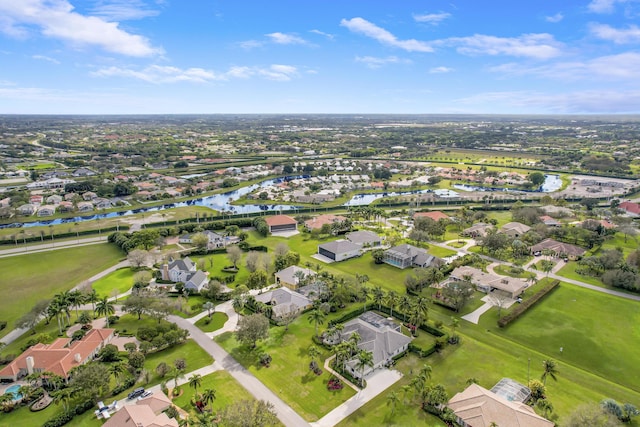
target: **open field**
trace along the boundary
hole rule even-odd
[[[112,296],[117,289],[118,294],[122,294],[132,288],[133,284],[133,278],[135,274],[131,268],[128,267],[119,269],[100,279],[92,283],[92,287],[100,297],[105,296]]]
[[[115,245],[105,244],[98,244],[81,247],[9,257],[0,259],[0,271],[2,271],[2,284],[0,290],[11,293],[11,298],[6,298],[0,301],[0,320],[6,320],[8,324],[6,329],[0,333],[0,337],[14,327],[14,322],[40,300],[53,297],[56,293],[70,289],[97,273],[117,263],[124,255]]]

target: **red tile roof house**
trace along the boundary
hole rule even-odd
[[[446,214],[440,211],[431,211],[427,212],[418,212],[414,213],[413,218],[430,218],[435,221],[437,222],[441,219],[450,219],[450,217]]]
[[[265,221],[269,228],[269,233],[288,231],[297,231],[297,221],[293,218],[286,215],[277,215],[273,216],[265,217]]]
[[[630,201],[626,201],[622,203],[620,203],[619,208],[624,210],[631,216],[640,216],[640,204],[631,202]]]
[[[114,338],[115,329],[92,329],[81,340],[72,342],[70,338],[59,338],[50,344],[39,343],[29,348],[0,371],[0,381],[15,381],[34,372],[41,372],[45,371],[52,372],[66,379],[73,368],[84,364],[93,359],[101,349]]]

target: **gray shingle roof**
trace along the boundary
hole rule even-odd
[[[320,248],[336,254],[354,251],[355,250],[360,250],[360,246],[357,245],[347,240],[338,240],[336,241],[328,242],[318,246]]]

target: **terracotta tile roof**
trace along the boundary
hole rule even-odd
[[[265,221],[269,227],[270,226],[284,225],[293,224],[297,224],[297,221],[293,218],[286,215],[275,215],[277,216],[273,216],[265,217]]]
[[[305,221],[305,226],[309,229],[317,229],[321,228],[325,224],[332,224],[336,222],[340,222],[346,220],[347,218],[342,216],[330,214],[323,214],[309,220]]]
[[[440,211],[432,211],[428,212],[418,212],[414,214],[414,218],[430,218],[435,221],[437,221],[441,219],[449,219],[450,217],[446,214]]]

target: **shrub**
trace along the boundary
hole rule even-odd
[[[0,321],[0,331],[6,328],[7,324],[7,321]]]

